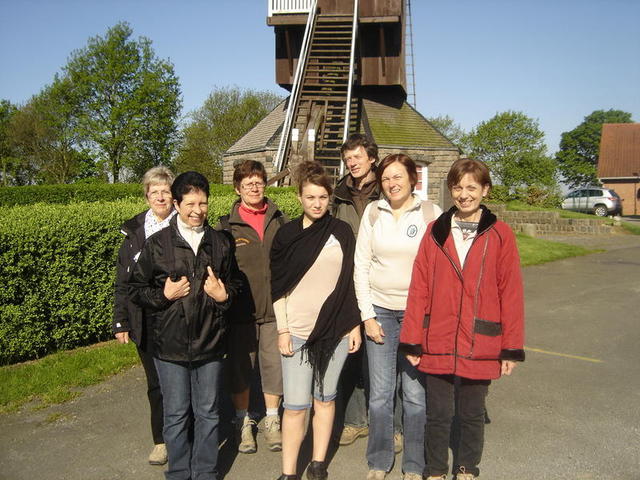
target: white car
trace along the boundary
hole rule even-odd
[[[600,187],[592,187],[590,186],[577,189],[572,191],[567,195],[562,203],[562,209],[590,213],[600,216],[615,215],[621,213],[622,209],[621,199],[617,193],[613,190]]]

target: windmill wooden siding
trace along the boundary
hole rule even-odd
[[[359,10],[359,33],[358,38],[359,60],[357,69],[359,73],[358,84],[364,86],[399,86],[405,90],[405,64],[403,20],[404,12],[402,0],[361,0]],[[299,54],[302,44],[307,15],[292,14],[268,16],[267,23],[275,27],[276,47],[276,56],[275,69],[276,81],[281,87],[291,90]],[[342,0],[319,0],[318,4],[321,14],[353,15],[353,3]]]

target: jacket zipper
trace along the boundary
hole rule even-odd
[[[446,249],[438,244],[440,248],[448,259],[456,272],[462,284],[462,290],[460,296],[457,323],[456,333],[454,341],[454,366],[453,375],[455,375],[457,370],[458,344],[458,339],[461,322],[461,314],[464,292],[464,279],[463,275],[464,271],[464,264],[461,272]],[[487,233],[491,227],[490,228],[475,236],[468,251],[467,256],[473,247],[479,237]]]
[[[192,330],[193,326],[189,316],[183,304],[182,307],[184,313],[187,330],[187,352],[188,362],[189,368],[191,368],[192,360]],[[197,255],[193,251],[190,245],[183,239],[181,235],[178,235],[178,239],[182,242],[181,248],[185,248],[188,249],[189,253],[194,256],[193,268],[191,272],[187,272],[191,275],[190,286],[192,286],[195,279],[195,275],[197,260]],[[190,292],[186,298],[194,294],[194,290],[190,288]]]

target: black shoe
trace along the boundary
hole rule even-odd
[[[306,473],[307,480],[325,480],[328,478],[328,474],[326,465],[324,461],[312,461],[307,468]]]
[[[283,474],[276,480],[298,480],[298,479],[297,475],[289,475]]]

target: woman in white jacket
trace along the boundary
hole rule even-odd
[[[402,391],[404,443],[402,468],[405,480],[421,480],[425,468],[424,441],[426,410],[426,399],[423,375],[402,356],[398,354],[399,336],[406,304],[413,263],[428,223],[440,215],[443,210],[429,201],[423,201],[412,192],[417,182],[417,168],[412,159],[403,153],[386,156],[379,166],[376,173],[384,198],[368,205],[363,215],[356,244],[354,276],[357,300],[367,336],[366,344],[370,381],[369,410],[370,422],[367,455],[369,470],[366,480],[382,480],[391,469],[394,461],[393,428],[393,407],[397,376],[399,371]]]

